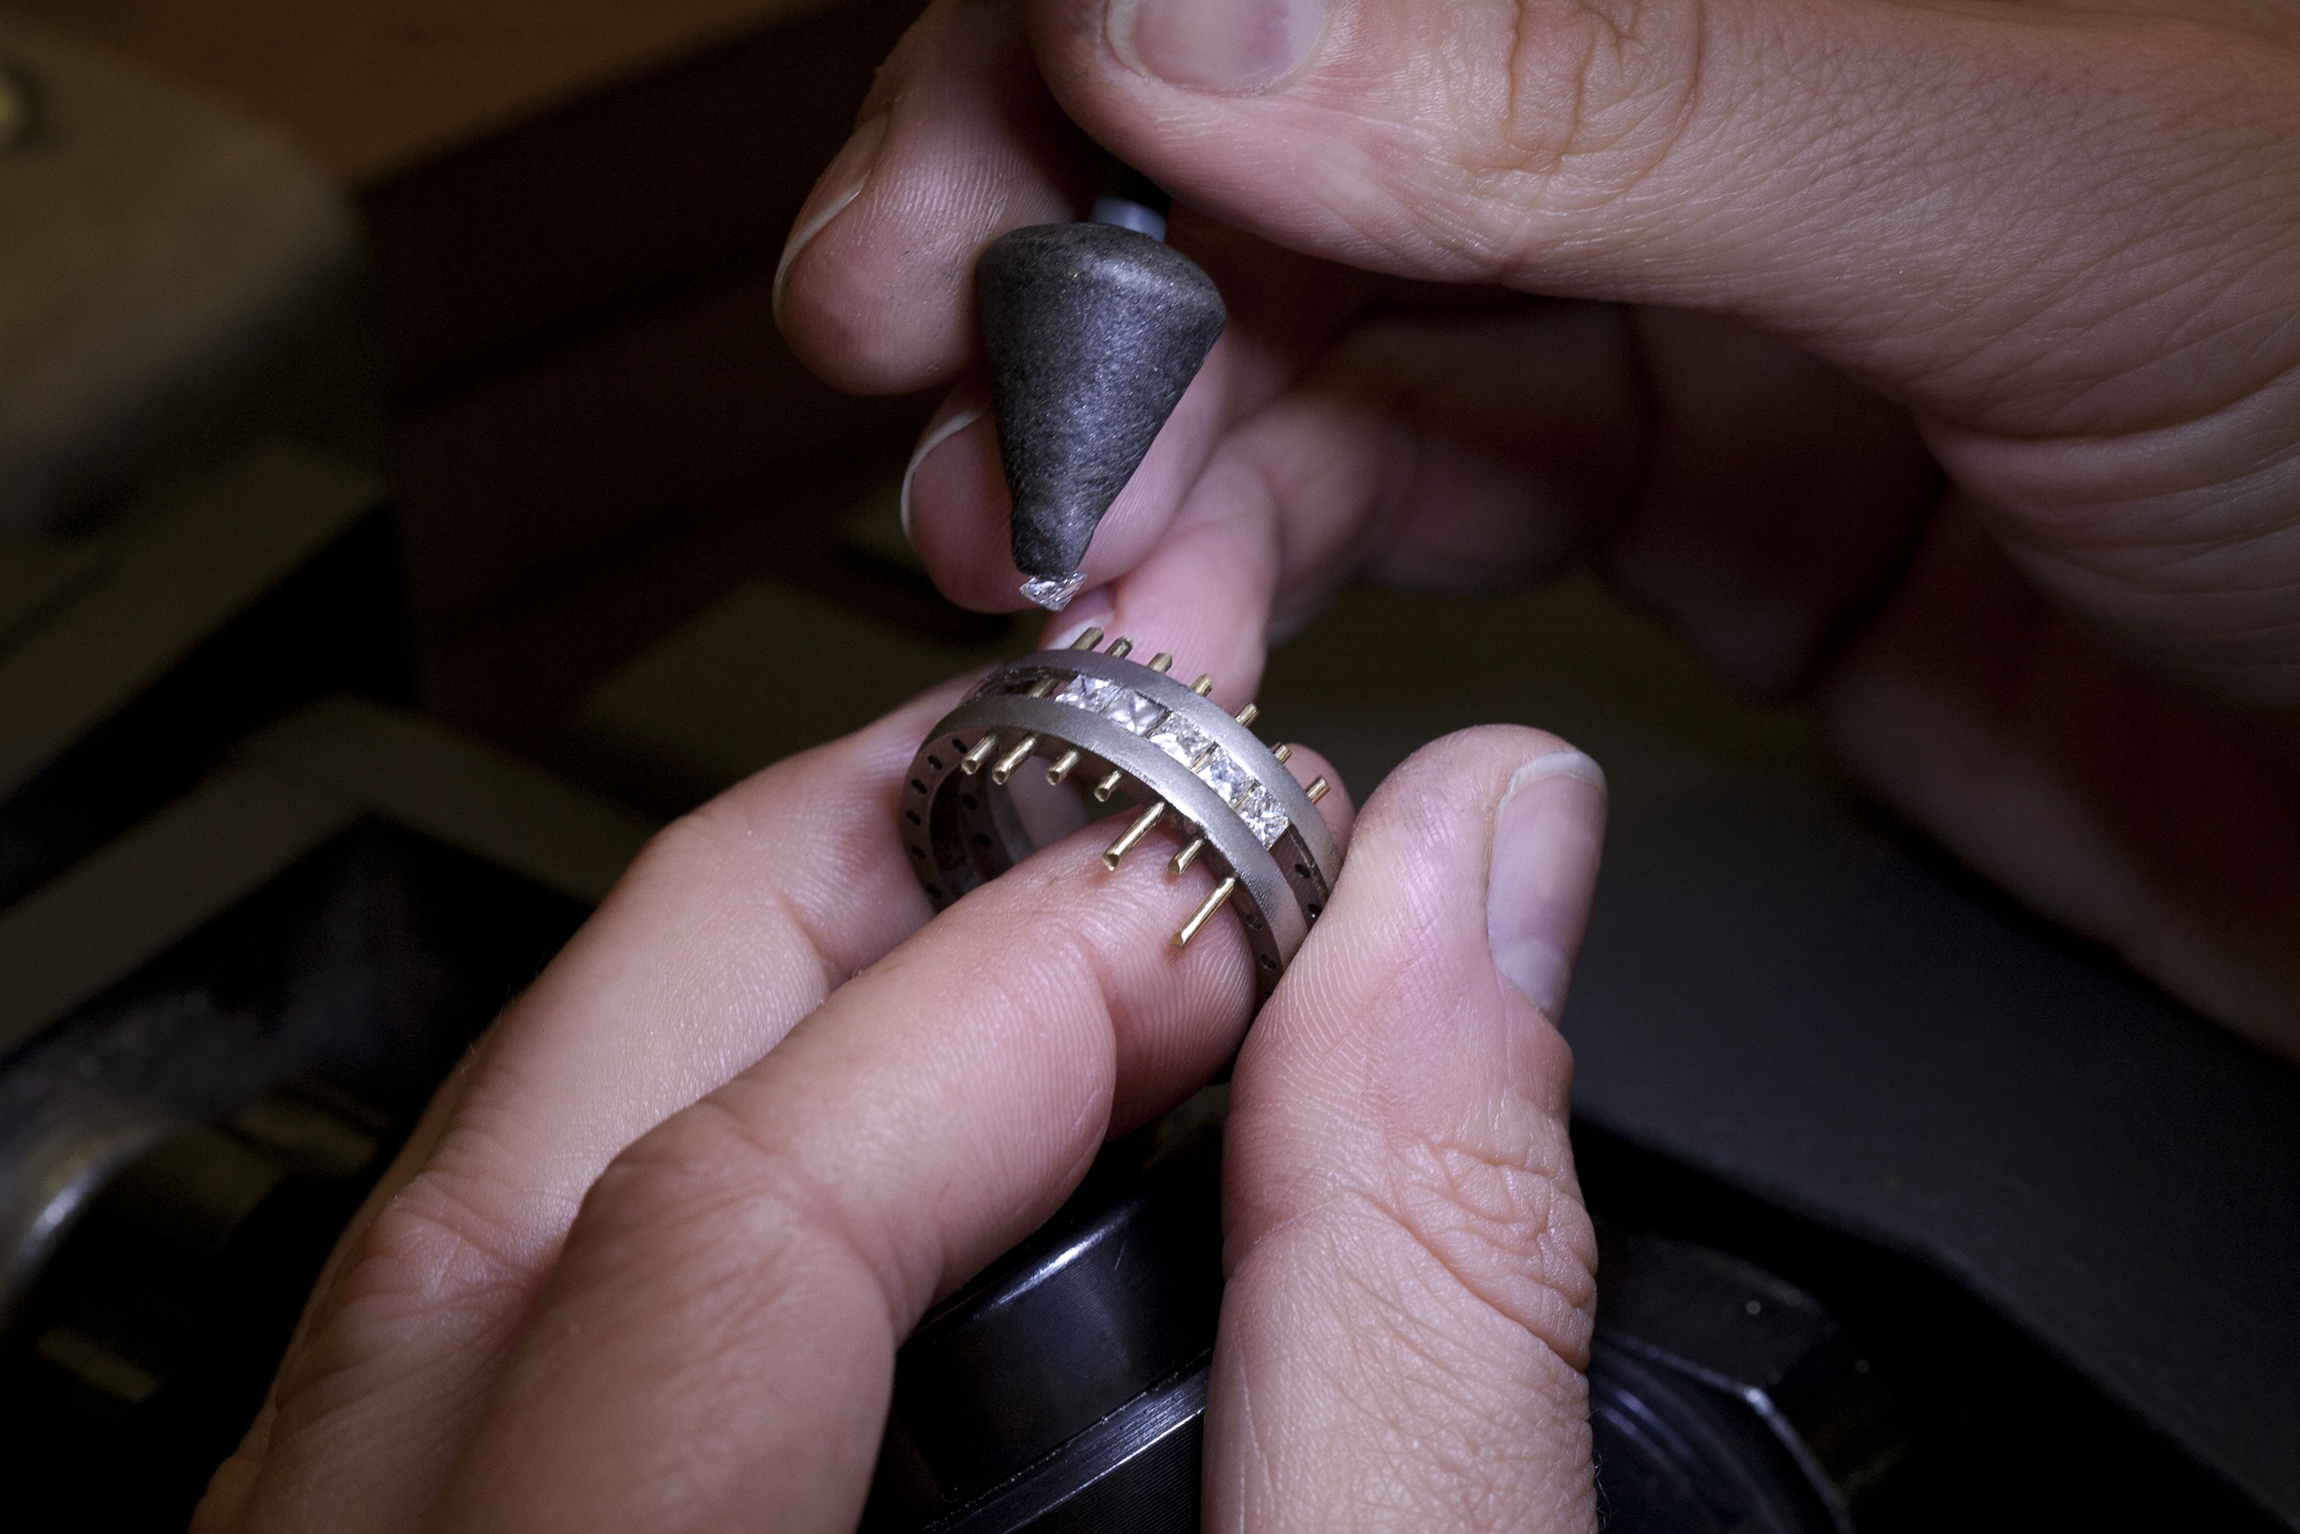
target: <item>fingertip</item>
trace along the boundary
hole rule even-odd
[[[819,236],[864,193],[886,139],[892,109],[884,108],[862,120],[822,173],[796,218],[778,263],[772,286],[772,309],[779,329],[789,338],[793,334],[785,312],[785,297],[792,268]]]
[[[977,378],[958,385],[944,401],[923,430],[909,460],[901,482],[898,503],[899,523],[906,540],[917,550],[920,538],[914,526],[915,484],[921,469],[952,437],[983,420],[990,406],[987,384]],[[968,506],[967,489],[984,489],[978,473],[961,479],[955,487],[939,476],[930,483],[929,496],[937,505]],[[960,457],[965,461],[967,452],[962,447]]]
[[[241,1527],[261,1473],[277,1409],[269,1394],[235,1451],[214,1471],[190,1521],[188,1534],[223,1534]]]
[[[1593,899],[1608,806],[1606,779],[1597,764],[1585,754],[1559,743],[1555,749],[1539,749],[1512,772],[1495,812],[1487,886],[1487,934],[1495,968],[1553,1024],[1562,1018],[1567,990]]]
[[[1487,942],[1486,883],[1494,825],[1517,779],[1521,798],[1543,782],[1593,786],[1556,737],[1506,725],[1454,734],[1419,751],[1369,798],[1332,903],[1254,1027],[1238,1063],[1225,1149],[1225,1225],[1231,1269],[1207,1422],[1210,1523],[1255,1522],[1249,1503],[1271,1484],[1311,1488],[1321,1504],[1305,1526],[1345,1526],[1362,1507],[1414,1498],[1423,1523],[1444,1524],[1440,1509],[1499,1495],[1554,1528],[1588,1521],[1591,1478],[1583,1380],[1594,1297],[1594,1242],[1574,1176],[1563,1093],[1571,1062],[1560,1038],[1494,967]]]
[[[1163,535],[1136,552],[1126,545],[1138,526],[1107,542],[1099,534],[1087,557],[1088,575],[1098,580],[1046,632],[1055,642],[1066,643],[1090,624],[1104,628],[1111,641],[1125,637],[1144,660],[1159,650],[1171,653],[1179,677],[1208,676],[1210,697],[1235,714],[1254,701],[1266,663],[1271,595],[1277,579],[1276,533],[1264,506],[1241,505],[1200,485],[1159,525]],[[1288,722],[1274,716],[1255,725],[1265,735]],[[1101,572],[1128,558],[1137,561],[1105,575]]]
[[[1193,89],[1226,94],[1243,94],[1265,89],[1298,70],[1313,54],[1326,25],[1327,0],[1270,0],[1243,6],[1232,0],[1111,0],[1104,35],[1113,54],[1130,69],[1149,78]]]
[[[943,415],[923,436],[904,477],[901,499],[902,528],[937,587],[951,601],[976,612],[1006,612],[1029,606],[1020,593],[1022,577],[1013,560],[1008,529],[1010,503],[986,386],[968,385],[955,392]]]
[[[972,276],[980,250],[1014,227],[1074,219],[1092,179],[1093,148],[1055,106],[1040,78],[1018,15],[996,0],[937,0],[904,37],[873,88],[869,111],[805,205],[779,265],[774,288],[776,321],[799,360],[837,388],[866,395],[910,392],[948,380],[976,353]]]
[[[1483,1060],[1490,1084],[1561,1125],[1571,1059],[1555,1029],[1593,893],[1606,809],[1602,773],[1593,760],[1547,732],[1504,724],[1459,732],[1427,745],[1390,773],[1354,818],[1338,817],[1350,838],[1349,857],[1313,939],[1315,1005],[1274,1033],[1269,1044],[1284,1054],[1297,1027],[1352,1030],[1352,1049],[1402,1091],[1415,1081],[1442,1098],[1468,1089],[1459,1076],[1470,1060]]]

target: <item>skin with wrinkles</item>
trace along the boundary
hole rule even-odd
[[[851,1529],[867,1489],[898,1345],[922,1313],[1057,1208],[1105,1140],[1175,1105],[1235,1052],[1256,994],[1242,930],[1220,918],[1178,955],[1165,938],[1213,879],[1203,867],[1174,878],[1155,844],[1111,874],[1099,863],[1107,824],[1048,848],[930,922],[892,815],[914,742],[959,696],[945,687],[859,734],[764,772],[657,837],[598,913],[450,1081],[331,1259],[258,1422],[201,1504],[197,1530]],[[1565,1148],[1567,1053],[1549,1021],[1502,977],[1488,948],[1485,870],[1500,804],[1523,764],[1567,749],[1535,731],[1499,727],[1450,738],[1416,756],[1358,821],[1338,789],[1319,808],[1369,872],[1344,878],[1237,1065],[1232,1128],[1254,1180],[1232,1225],[1224,1358],[1280,1353],[1296,1372],[1259,1396],[1267,1426],[1358,1478],[1355,1495],[1296,1455],[1290,1468],[1334,1489],[1319,1528],[1420,1498],[1433,1462],[1508,1464],[1545,1527],[1590,1525],[1591,1495],[1581,1382],[1595,1252]],[[1567,864],[1551,874],[1586,910],[1603,790],[1562,776]],[[1419,1364],[1446,1349],[1462,1388],[1422,1389]],[[1323,1331],[1302,1324],[1305,1287],[1331,1300]],[[1303,747],[1288,764],[1304,776],[1333,770]],[[1354,1100],[1352,1116],[1301,1112]]]
[[[1562,1038],[1485,959],[1482,914],[1489,839],[1448,836],[1448,824],[1494,811],[1493,774],[1508,775],[1500,734],[1475,733],[1434,746],[1383,786],[1376,805],[1413,825],[1411,835],[1357,841],[1336,899],[1312,936],[1320,962],[1281,990],[1249,1036],[1239,1067],[1224,1163],[1226,1232],[1233,1257],[1209,1398],[1207,1527],[1318,1530],[1359,1527],[1575,1529],[1594,1523],[1584,1385],[1596,1258],[1565,1135],[1570,1059]],[[1292,1148],[1315,1138],[1332,1153],[1307,1163]]]
[[[2108,6],[1859,0],[1330,1],[1307,55],[1253,90],[1163,81],[1081,0],[939,0],[914,36],[969,36],[963,52],[923,43],[876,87],[900,132],[877,162],[889,185],[1013,172],[1012,203],[1058,200],[1077,166],[1106,145],[1176,194],[1172,235],[1223,287],[1233,326],[1087,553],[1085,613],[1190,625],[1241,675],[1351,578],[1457,590],[1503,588],[1589,564],[1746,690],[1813,703],[1846,764],[1876,795],[2017,896],[2266,1047],[2300,1059],[2300,6],[2251,0],[2122,0]],[[784,331],[815,370],[849,389],[971,388],[971,344],[940,312],[942,279],[911,261],[912,209],[864,197],[792,256]],[[976,424],[952,433],[911,475],[912,536],[942,588],[973,606],[1015,606],[1002,549],[1005,496]],[[985,104],[1017,82],[985,61],[1027,56],[1068,126],[1017,144]],[[862,293],[913,298],[846,344]]]

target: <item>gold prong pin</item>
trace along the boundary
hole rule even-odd
[[[1020,741],[998,760],[989,773],[994,785],[1004,786],[1011,776],[1030,756],[1038,744],[1039,736],[1034,732],[1022,737]]]
[[[991,769],[991,780],[995,785],[1004,786],[1022,763],[1028,760],[1038,744],[1039,736],[1034,733],[1026,735],[1003,755]],[[996,746],[995,738],[987,736],[960,761],[961,769],[969,775],[977,774]],[[1068,648],[1073,651],[1093,651],[1105,631],[1099,626],[1091,626],[1074,640]],[[1040,680],[1029,689],[1027,696],[1038,698],[1050,696],[1061,684],[1061,677],[1049,676]]]
[[[1238,885],[1237,876],[1231,875],[1220,882],[1206,900],[1171,939],[1171,945],[1177,949],[1185,949],[1201,929],[1231,896]]]
[[[1035,750],[1040,737],[1034,732],[1021,737],[991,768],[991,780],[995,785],[1004,786],[1013,773]],[[980,771],[982,763],[996,746],[995,736],[986,736],[959,764],[970,775]],[[1029,689],[1027,695],[1036,698],[1048,697],[1061,683],[1060,677],[1049,676],[1040,680]]]
[[[1076,748],[1068,749],[1049,766],[1046,776],[1049,785],[1060,786],[1082,758],[1082,753]],[[1125,658],[1133,647],[1130,637],[1120,636],[1113,640],[1105,654],[1112,659]],[[1107,786],[1098,786],[1096,796],[1098,801],[1105,802],[1116,789],[1122,775],[1115,772],[1103,781]],[[1092,649],[1088,639],[1099,640],[1103,630],[1093,627],[1073,645],[1073,649]]]
[[[1103,854],[1103,860],[1108,868],[1114,870],[1118,868],[1122,859],[1154,829],[1164,817],[1168,807],[1162,800],[1147,807],[1128,828]]]

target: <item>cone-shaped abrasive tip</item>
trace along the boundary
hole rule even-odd
[[[1012,546],[1016,566],[1027,576],[1059,579],[1075,573],[1101,517],[1132,475],[1223,329],[1227,314],[1212,280],[1190,259],[1146,235],[1107,224],[1032,226],[1011,232],[984,251],[975,277],[992,373],[994,409],[1003,462],[1013,503]]]

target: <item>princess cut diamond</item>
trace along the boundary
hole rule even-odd
[[[1272,847],[1291,823],[1286,813],[1259,783],[1252,783],[1231,802],[1239,817],[1256,836],[1265,848]]]
[[[1187,766],[1196,761],[1211,743],[1201,730],[1177,715],[1170,714],[1150,732],[1149,738],[1170,756]]]
[[[1225,751],[1217,750],[1195,769],[1195,775],[1219,793],[1225,801],[1235,807],[1246,790],[1259,786],[1252,773]]]
[[[1168,712],[1163,706],[1130,689],[1121,689],[1118,696],[1112,699],[1104,709],[1104,716],[1138,735],[1149,735]]]
[[[1117,683],[1081,675],[1075,677],[1055,695],[1057,701],[1094,713],[1102,712],[1114,697],[1124,690]]]

